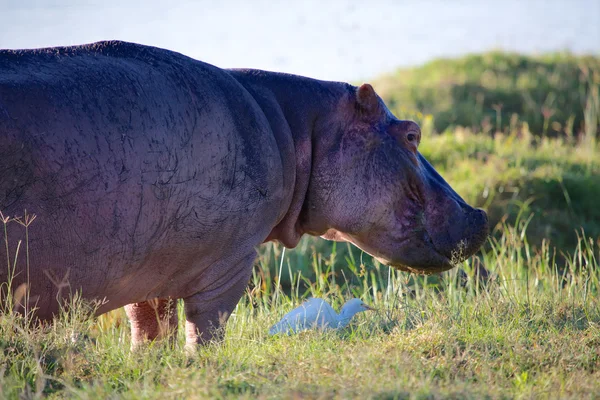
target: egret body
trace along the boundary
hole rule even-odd
[[[355,298],[348,301],[343,305],[339,314],[326,302],[322,299],[318,298],[310,298],[298,307],[288,313],[276,324],[269,330],[269,334],[273,335],[281,333],[287,334],[296,333],[309,329],[319,329],[321,330],[345,328],[356,313],[373,309],[364,303],[362,300]]]

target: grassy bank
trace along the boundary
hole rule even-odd
[[[322,259],[315,262],[316,279],[305,290],[296,289],[286,294],[274,288],[268,274],[255,273],[251,287],[228,323],[225,342],[200,349],[195,355],[187,356],[183,350],[183,324],[176,349],[159,342],[135,353],[129,350],[129,329],[122,309],[100,317],[96,323],[84,317],[85,308],[78,303],[52,327],[43,331],[22,329],[22,321],[10,314],[0,320],[0,398],[47,396],[61,398],[344,398],[583,398],[600,393],[600,275],[598,247],[583,237],[565,269],[559,272],[547,247],[536,253],[529,248],[523,232],[506,226],[500,238],[492,241],[481,257],[493,275],[483,281],[465,264],[466,276],[453,271],[434,283],[375,264],[361,265],[357,260],[356,272],[336,281],[329,272],[332,266]],[[268,327],[304,298],[311,295],[324,296],[338,307],[346,297],[359,296],[380,310],[359,315],[349,328],[341,332],[311,332],[291,337],[267,337]],[[281,265],[280,258],[262,255],[260,262]],[[304,280],[297,272],[293,278],[295,288]],[[350,262],[338,260],[333,267]]]
[[[438,59],[419,67],[402,69],[374,80],[373,85],[397,115],[415,111],[433,115],[436,132],[442,132],[454,126],[468,127],[475,131],[487,133],[509,130],[518,121],[526,122],[531,130],[541,135],[574,137],[587,130],[598,134],[600,70],[600,58],[592,56],[576,56],[568,54],[553,54],[535,57],[501,52],[492,52],[453,59]]]

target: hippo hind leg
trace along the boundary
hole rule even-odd
[[[145,342],[166,337],[170,337],[174,342],[176,338],[177,327],[178,323],[177,310],[177,300],[170,298],[154,299],[138,303],[128,304],[125,308],[126,313],[131,323],[131,346],[133,350]]]

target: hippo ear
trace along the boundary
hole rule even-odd
[[[367,111],[371,111],[372,112],[378,109],[379,105],[379,101],[377,96],[372,86],[367,83],[363,83],[357,90],[356,95],[357,101],[361,108]]]

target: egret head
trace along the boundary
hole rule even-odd
[[[373,308],[364,303],[361,299],[353,298],[344,304],[341,310],[340,315],[346,317],[350,317],[359,312],[370,310],[374,310]]]

